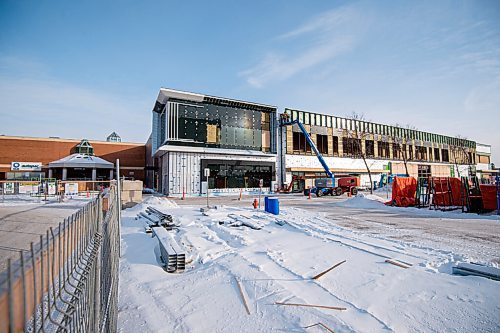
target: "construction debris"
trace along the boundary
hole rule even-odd
[[[328,306],[322,305],[315,305],[305,304],[293,303],[275,302],[276,305],[296,306],[309,307],[323,308],[328,309],[337,310],[344,311],[342,310],[347,310],[347,308],[343,307]]]
[[[165,265],[166,270],[167,272],[184,271],[186,264],[186,258],[185,251],[181,249],[173,237],[164,228],[160,227],[153,227],[152,230],[153,234],[157,237],[159,244],[161,259]]]
[[[258,230],[262,229],[262,227],[258,222],[251,218],[247,216],[239,214],[229,214],[228,217],[240,223],[245,226],[252,228],[250,229]]]
[[[324,324],[320,322],[318,322],[318,323],[303,327],[304,328],[306,329],[309,328],[317,326],[321,326],[327,330],[332,333],[335,333],[335,331]]]
[[[402,263],[402,262],[391,259],[386,259],[385,262],[388,263],[401,267],[406,269],[411,267],[412,266],[406,263]]]
[[[240,294],[244,304],[247,314],[250,315],[250,311],[244,294],[241,284],[239,280],[235,278],[237,284],[239,289]]]
[[[483,277],[495,280],[500,281],[500,268],[490,267],[486,266],[472,263],[460,263],[452,268],[452,273],[456,275],[461,275],[465,276],[470,275]]]
[[[336,264],[330,268],[317,275],[312,278],[314,280],[318,279],[322,276],[329,272],[335,268],[346,262],[346,260],[343,260],[343,261]]]

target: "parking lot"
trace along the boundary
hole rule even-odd
[[[59,223],[82,207],[88,200],[72,200],[60,203],[52,201],[47,203],[43,201],[37,202],[36,200],[32,201],[10,200],[7,198],[0,205],[0,272],[4,270],[7,266],[8,259],[14,260],[19,258],[19,251],[29,251],[31,242],[37,243],[40,239],[40,235],[45,235],[49,227],[56,228]]]

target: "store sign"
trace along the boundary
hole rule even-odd
[[[11,165],[11,170],[14,171],[41,171],[42,166],[42,162],[12,162]]]

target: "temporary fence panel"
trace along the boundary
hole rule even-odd
[[[52,332],[66,331],[71,332],[115,332],[117,319],[118,267],[119,240],[118,217],[120,213],[116,188],[112,185],[105,201],[104,195],[98,196],[76,213],[63,221],[55,228],[50,228],[40,239],[38,243],[31,243],[29,251],[20,251],[18,260],[14,262],[9,261],[7,271],[0,274],[0,332]]]

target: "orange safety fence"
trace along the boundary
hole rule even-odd
[[[460,179],[450,177],[449,179],[451,190],[451,203],[450,201],[450,197],[448,193],[448,178],[433,178],[434,187],[435,191],[433,198],[434,203],[439,206],[461,206],[461,195],[462,183]]]
[[[497,190],[496,185],[491,185],[481,184],[480,187],[483,203],[483,208],[486,210],[496,210],[497,208]]]
[[[392,190],[392,197],[391,201],[387,202],[386,205],[391,205],[401,207],[407,207],[415,205],[415,199],[417,187],[417,180],[412,177],[395,177],[393,181]]]

